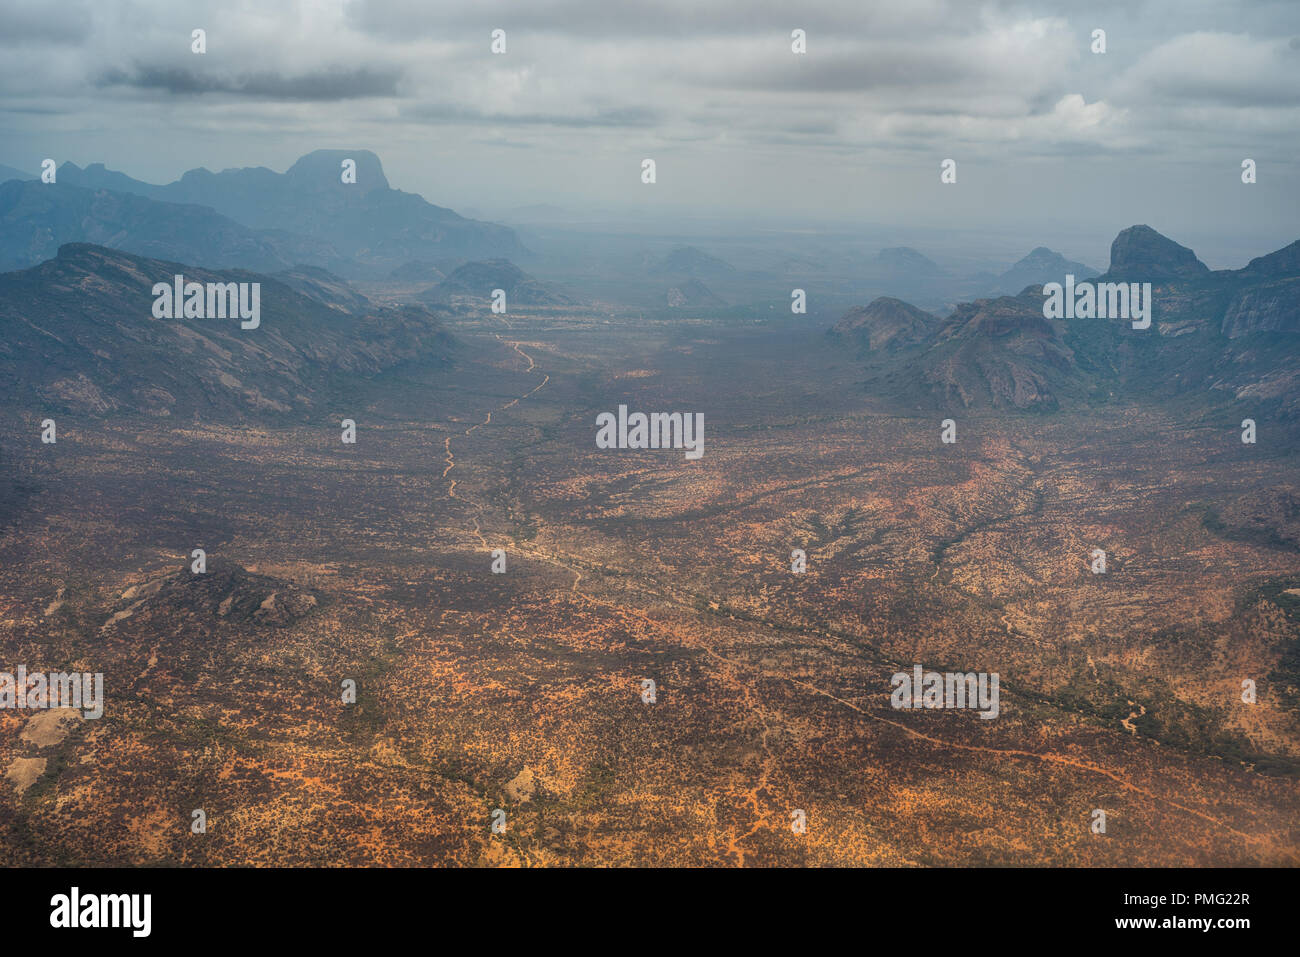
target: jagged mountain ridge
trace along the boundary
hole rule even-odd
[[[389,185],[378,156],[367,150],[317,150],[302,157],[283,174],[261,167],[230,169],[215,173],[203,168],[188,171],[177,181],[164,185],[148,184],[95,163],[83,169],[68,162],[58,169],[57,183],[142,196],[156,201],[205,206],[254,230],[275,231],[325,245],[332,252],[332,261],[299,260],[329,268],[349,278],[381,278],[406,262],[518,257],[528,254],[514,231],[504,226],[472,220]],[[356,163],[356,183],[342,182],[343,161]]]
[[[996,408],[1045,411],[1086,407],[1120,398],[1204,395],[1210,405],[1234,403],[1265,416],[1300,417],[1300,242],[1256,259],[1243,269],[1211,271],[1191,251],[1145,225],[1121,230],[1112,245],[1110,266],[1095,282],[1150,282],[1153,302],[1152,328],[1136,331],[1127,320],[1084,318],[1053,320],[1044,318],[1042,288],[961,304],[922,339],[902,348],[893,360],[868,347],[862,354],[869,370],[868,387],[943,408]],[[870,335],[869,308],[849,312],[836,327],[843,334]]]

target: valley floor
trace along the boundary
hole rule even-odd
[[[0,667],[104,672],[105,716],[57,724],[25,710],[0,710],[0,846],[11,863],[499,865],[1293,865],[1300,859],[1300,556],[1292,513],[1296,450],[1242,446],[1232,423],[1180,422],[1173,413],[1121,405],[1095,416],[966,416],[956,409],[957,443],[941,444],[939,416],[869,399],[853,361],[814,334],[775,324],[643,322],[555,314],[460,321],[455,369],[394,373],[358,387],[314,422],[242,428],[162,419],[61,420],[57,446],[38,444],[40,410],[11,409],[3,460],[6,528],[0,534]],[[890,676],[914,667],[1000,674],[1000,715],[892,708]],[[595,415],[618,408],[704,413],[706,452],[597,450]],[[199,583],[188,571],[191,549],[205,548],[215,577]],[[341,418],[357,421],[356,445],[339,442]],[[807,573],[791,573],[791,550],[807,551]],[[1093,548],[1106,550],[1106,574],[1089,571]],[[1242,680],[1257,682],[1258,702],[1242,703]],[[191,832],[193,810],[206,812],[206,833]],[[505,550],[506,572],[493,574],[493,549]],[[341,701],[346,680],[356,682],[356,704]]]

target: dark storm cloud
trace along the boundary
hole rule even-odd
[[[102,74],[95,83],[100,87],[125,86],[148,90],[159,90],[176,95],[219,93],[296,101],[337,101],[363,97],[396,96],[400,70],[383,71],[366,68],[328,68],[300,75],[288,76],[272,71],[260,71],[231,76],[216,75],[181,67],[160,67],[137,64],[129,71],[111,69]]]
[[[45,107],[41,106],[7,105],[0,107],[0,112],[21,115],[52,116],[64,115],[74,111],[77,107],[69,106],[60,107],[56,106]]]

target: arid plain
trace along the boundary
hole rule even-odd
[[[40,410],[13,403],[6,412],[4,529],[0,536],[0,650],[28,667],[105,673],[105,716],[56,722],[18,710],[0,712],[0,844],[11,864],[310,865],[1292,865],[1299,859],[1300,526],[1294,445],[1240,443],[1235,421],[1123,401],[1088,415],[953,414],[958,442],[940,443],[940,416],[872,399],[851,356],[799,322],[641,321],[556,310],[459,317],[455,363],[342,382],[328,415],[239,426],[143,416],[60,418],[57,446],[39,443]],[[913,667],[1001,674],[1001,715],[892,709],[890,674]],[[596,449],[595,417],[617,408],[704,413],[706,454]],[[189,574],[191,549],[206,549],[208,574]],[[339,443],[341,419],[357,421],[356,445]],[[1107,551],[1107,574],[1091,574],[1089,552]],[[791,550],[807,551],[807,573],[791,573]],[[1258,702],[1241,702],[1242,679],[1258,682]],[[205,810],[207,833],[191,832],[193,810]],[[357,703],[341,702],[344,680],[356,681]],[[1095,809],[1106,811],[1106,834],[1091,829]]]

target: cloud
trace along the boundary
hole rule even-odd
[[[1293,39],[1254,38],[1245,34],[1194,32],[1171,38],[1148,51],[1117,83],[1117,91],[1135,100],[1165,103],[1181,102],[1202,105],[1300,107],[1300,53]]]
[[[485,49],[490,30],[501,28],[523,46],[558,35],[626,41],[648,38],[690,40],[724,37],[737,38],[758,35],[786,38],[796,26],[823,37],[847,33],[887,37],[902,34],[915,35],[961,29],[979,16],[978,8],[962,0],[911,0],[906,4],[865,4],[858,0],[827,0],[798,6],[782,0],[621,0],[612,3],[607,0],[477,0],[473,3],[431,3],[426,0],[352,0],[344,5],[344,16],[349,26],[365,33],[389,38],[457,34],[480,38]]]
[[[531,130],[539,143],[546,129],[647,132],[649,142],[756,144],[926,152],[959,143],[970,154],[1018,143],[1038,154],[1082,146],[1119,151],[1181,148],[1171,134],[1195,122],[1191,109],[1228,104],[1251,110],[1232,121],[1234,139],[1253,124],[1270,137],[1280,124],[1265,111],[1295,106],[1299,57],[1288,31],[1268,40],[1214,29],[1175,31],[1177,4],[1097,5],[1082,19],[1066,4],[921,0],[902,7],[833,0],[795,7],[782,0],[634,0],[613,4],[603,0],[481,0],[473,4],[356,0],[344,3],[277,0],[246,6],[125,0],[117,13],[92,5],[82,18],[28,16],[13,0],[0,0],[0,21],[25,34],[59,36],[58,54],[17,49],[0,64],[0,110],[67,109],[95,100],[98,111],[152,95],[245,103],[241,125],[274,127],[285,119],[277,105],[301,104],[294,126],[329,128],[342,119],[363,122],[361,113],[308,112],[309,105],[365,101],[370,116],[456,127]],[[1109,26],[1111,55],[1088,54],[1089,33],[1097,21]],[[208,55],[189,54],[189,32],[197,23],[208,29]],[[508,54],[491,55],[490,32],[499,27],[509,34]],[[1262,27],[1278,19],[1277,7],[1263,3],[1250,8]],[[790,30],[807,30],[808,54],[790,52]],[[1226,18],[1217,6],[1196,13],[1211,26]],[[1206,149],[1224,136],[1205,130]]]
[[[0,47],[10,47],[44,45],[70,45],[84,43],[93,33],[91,9],[88,0],[69,0],[56,11],[43,4],[0,4]]]
[[[120,0],[113,4],[66,0],[56,14],[29,14],[23,0],[0,0],[0,45],[21,36],[0,55],[0,128],[18,166],[49,154],[107,161],[163,179],[200,165],[287,165],[313,146],[330,144],[342,130],[403,169],[403,184],[454,205],[458,190],[477,190],[474,201],[512,189],[523,203],[538,183],[601,203],[624,202],[628,169],[648,155],[662,160],[654,202],[762,204],[777,196],[843,211],[846,196],[950,210],[965,190],[929,195],[939,158],[958,158],[965,184],[999,167],[1007,195],[982,194],[969,208],[1019,202],[1024,165],[1038,163],[1044,190],[1113,168],[1113,195],[1132,194],[1130,168],[1198,164],[1209,182],[1250,154],[1266,165],[1259,192],[1300,173],[1294,142],[1300,119],[1300,5],[1259,0],[1106,0],[1086,5],[1060,0],[915,0],[899,5],[846,0],[619,0],[341,0]],[[190,30],[207,29],[208,54],[190,53]],[[1108,53],[1089,52],[1095,27],[1107,29]],[[807,30],[808,53],[791,53],[790,31]],[[490,33],[507,30],[508,53],[492,55]],[[160,127],[169,130],[166,150],[145,150]]]
[[[561,114],[485,112],[453,105],[421,104],[401,111],[404,118],[476,125],[517,126],[560,126],[578,128],[606,128],[629,127],[647,128],[655,126],[659,120],[659,113],[644,107],[633,106],[596,110],[588,114]]]
[[[161,67],[137,64],[129,71],[114,69],[106,71],[94,82],[97,87],[127,86],[145,90],[159,90],[174,95],[190,95],[216,93],[297,101],[336,101],[362,97],[395,96],[401,73],[397,70],[373,70],[369,68],[328,68],[292,76],[264,70],[228,76],[216,75],[181,67]]]

